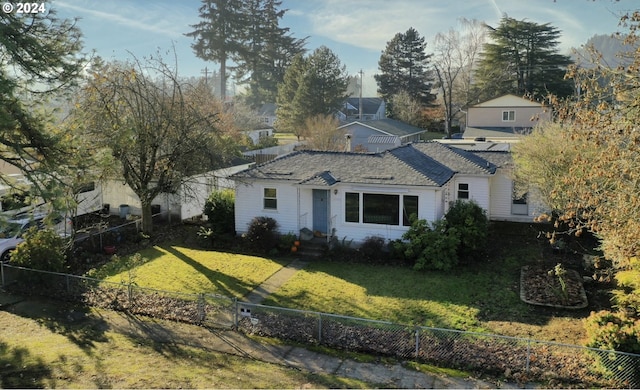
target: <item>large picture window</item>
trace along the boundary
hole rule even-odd
[[[277,208],[277,192],[275,188],[264,188],[264,190],[263,205],[264,209],[271,209],[276,210]]]
[[[348,222],[356,222],[356,223],[360,222],[360,204],[359,193],[345,193],[345,221]]]
[[[403,198],[403,226],[411,226],[411,217],[412,215],[416,217],[418,216],[418,197],[414,196],[405,195]]]
[[[393,225],[399,225],[399,195],[375,194],[365,194],[363,196],[363,222],[366,223]]]

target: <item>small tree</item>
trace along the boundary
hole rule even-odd
[[[278,233],[277,229],[278,225],[276,220],[269,217],[259,216],[254,218],[253,218],[249,225],[248,231],[244,237],[247,241],[250,248],[263,253],[267,253],[276,248],[279,241],[278,238]]]
[[[227,189],[223,190],[216,190],[211,193],[205,204],[203,212],[207,217],[212,229],[215,234],[235,234],[235,219],[234,208],[235,200],[234,191]]]
[[[12,253],[11,260],[15,265],[39,270],[55,272],[61,272],[65,270],[65,242],[53,229],[38,229],[34,226],[23,234],[24,241]]]

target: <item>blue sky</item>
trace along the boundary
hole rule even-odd
[[[619,30],[618,15],[623,11],[640,8],[636,0],[395,0],[283,0],[282,8],[289,10],[281,22],[281,26],[290,28],[293,35],[300,38],[309,36],[307,49],[312,50],[324,44],[336,53],[351,75],[364,70],[364,95],[374,97],[376,89],[373,75],[378,72],[377,63],[386,43],[397,33],[413,27],[426,38],[428,52],[436,34],[456,27],[460,18],[477,19],[493,26],[497,25],[503,13],[517,19],[525,19],[538,23],[548,23],[561,30],[561,52],[568,55],[570,47],[578,47],[594,34],[609,34]],[[48,6],[54,8],[62,18],[79,18],[77,25],[83,32],[86,51],[93,50],[107,60],[129,58],[131,53],[140,58],[154,54],[159,50],[165,52],[174,46],[178,59],[179,73],[184,76],[201,76],[204,68],[218,69],[218,64],[205,62],[195,57],[190,46],[192,39],[182,35],[191,30],[190,25],[197,23],[200,0],[53,0]]]

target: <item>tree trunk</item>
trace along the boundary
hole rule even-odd
[[[142,229],[143,233],[148,235],[152,233],[153,229],[152,213],[151,208],[151,201],[141,202],[142,218]]]

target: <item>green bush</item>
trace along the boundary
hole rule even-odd
[[[459,239],[454,229],[448,229],[445,220],[436,221],[430,227],[426,220],[418,219],[414,219],[410,228],[403,236],[404,241],[393,241],[394,252],[402,254],[403,261],[411,263],[416,270],[424,270],[428,269],[448,271],[458,264],[457,249],[459,245]]]
[[[253,218],[249,225],[248,231],[244,237],[247,242],[250,249],[263,253],[268,253],[273,250],[276,249],[279,242],[279,237],[277,229],[278,225],[276,220],[272,218],[263,216],[260,216]]]
[[[449,229],[455,228],[455,232],[458,237],[459,243],[457,251],[458,258],[462,261],[467,261],[472,260],[485,252],[486,249],[489,223],[485,210],[476,203],[472,201],[466,201],[458,200],[452,204],[445,217]],[[453,234],[450,230],[448,234]]]
[[[485,212],[477,203],[466,201],[457,201],[452,204],[444,219],[437,221],[430,225],[426,220],[413,218],[411,228],[402,236],[403,240],[397,240],[392,243],[394,256],[400,256],[402,261],[410,263],[418,270],[430,269],[447,271],[458,265],[461,260],[469,260],[475,258],[485,250],[488,232],[488,220]]]
[[[585,328],[587,336],[587,346],[594,348],[600,348],[638,354],[640,353],[640,321],[636,318],[630,317],[621,312],[602,311],[592,313],[585,321]]]
[[[50,229],[38,229],[34,227],[24,233],[23,237],[24,241],[11,253],[11,262],[19,266],[46,271],[59,272],[65,271],[65,240],[59,236],[56,232]]]
[[[369,236],[371,237],[366,237],[364,241],[360,246],[357,251],[360,257],[364,262],[378,264],[383,263],[387,261],[389,257],[389,253],[386,249],[386,245],[384,237],[374,236]]]
[[[224,190],[217,190],[212,192],[205,203],[203,212],[207,217],[212,230],[216,235],[228,234],[235,235],[235,216],[234,211],[235,195],[233,190],[226,189]]]

